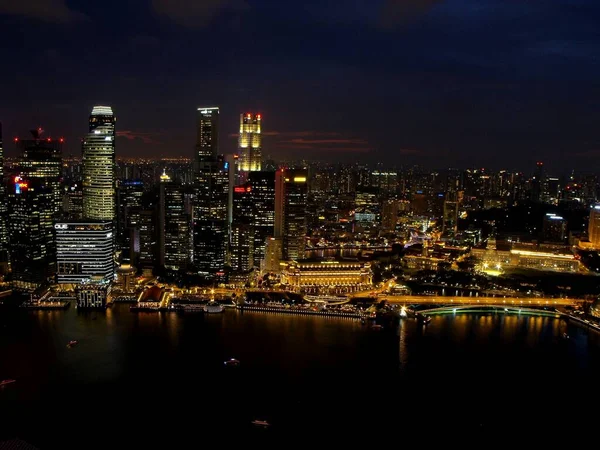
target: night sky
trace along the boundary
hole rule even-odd
[[[570,168],[597,172],[600,149],[600,0],[306,0],[302,1],[272,0],[0,0],[0,53],[2,58],[0,114],[6,141],[40,125],[51,135],[67,138],[66,153],[80,154],[79,140],[87,129],[87,117],[94,104],[111,104],[117,117],[119,156],[192,156],[197,106],[221,106],[222,153],[234,152],[240,112],[251,111],[263,113],[264,153],[278,159],[307,157],[335,161],[385,162],[394,165],[422,164],[432,168],[476,166],[528,170],[541,159],[552,172]]]

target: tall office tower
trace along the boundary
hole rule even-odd
[[[238,143],[240,159],[240,171],[245,172],[260,171],[262,167],[261,129],[261,115],[248,113],[240,115],[239,143]]]
[[[282,239],[283,234],[283,228],[285,191],[284,187],[285,179],[285,171],[283,168],[278,170],[275,175],[275,202],[274,225],[274,237]],[[282,254],[278,257],[282,258]]]
[[[544,167],[542,162],[536,162],[536,170],[531,180],[530,195],[530,200],[537,202],[542,202],[545,200],[546,188],[546,177]]]
[[[458,211],[458,201],[445,200],[443,204],[443,235],[450,237],[454,237],[457,231]]]
[[[3,169],[4,169],[3,149],[2,132],[2,125],[0,122],[0,274],[6,273],[8,270],[8,248],[7,207],[7,201],[5,188],[4,175]]]
[[[265,255],[265,248],[267,239],[274,236],[275,214],[275,182],[276,172],[272,171],[257,171],[249,173],[249,180],[251,187],[253,210],[252,224],[254,237],[253,254],[254,266],[258,268]]]
[[[233,218],[231,228],[230,251],[230,263],[233,271],[242,272],[246,272],[252,269],[254,265],[253,257],[254,249],[254,236],[253,221],[254,217],[253,198],[253,188],[249,182],[244,185],[235,187],[233,194]]]
[[[600,204],[596,204],[591,207],[590,212],[588,228],[588,236],[590,242],[594,248],[600,249]]]
[[[161,177],[159,208],[159,264],[169,269],[176,270],[186,268],[189,262],[189,246],[190,224],[191,220],[186,211],[185,202],[185,193],[182,184],[171,180],[169,176],[164,173]]]
[[[304,258],[305,244],[305,239],[307,232],[307,199],[308,193],[307,180],[308,174],[306,169],[295,169],[291,170],[287,170],[282,174],[283,178],[282,186],[283,190],[282,201],[278,206],[282,208],[282,213],[280,213],[282,218],[282,252],[284,260],[295,260]]]
[[[115,222],[116,211],[115,176],[116,161],[115,156],[115,119],[111,107],[105,106],[94,106],[89,121],[89,132],[83,142],[82,172],[83,200],[83,217],[90,220],[107,220]]]
[[[135,254],[139,252],[139,215],[142,204],[142,197],[144,193],[144,186],[142,181],[138,179],[132,179],[118,182],[117,195],[117,247],[120,252],[120,259],[122,263],[127,264],[133,263]]]
[[[81,186],[75,183],[72,183],[64,188],[62,196],[62,209],[63,217],[68,218],[65,220],[75,221],[83,219],[83,199]]]
[[[195,165],[195,190],[196,196],[194,208],[194,264],[198,271],[221,276],[224,272],[229,224],[228,210],[229,192],[229,164],[222,155],[218,155],[218,125],[219,111],[217,107],[198,109],[199,116]]]
[[[33,140],[16,140],[21,153],[18,168],[18,174],[12,181],[8,197],[8,218],[9,250],[13,276],[13,287],[18,290],[33,290],[45,283],[56,273],[56,252],[54,222],[60,212],[60,174],[62,139],[56,140],[41,137],[42,130],[32,130]]]
[[[75,221],[73,222],[59,222],[55,224],[57,255],[57,281],[61,284],[78,284],[93,281],[104,281],[109,282],[113,280],[115,271],[113,252],[113,223],[109,221]]]

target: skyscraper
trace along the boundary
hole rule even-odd
[[[4,167],[2,132],[2,125],[0,122],[0,274],[4,273],[8,271],[8,239],[7,216],[7,201],[5,189],[4,176],[3,168]]]
[[[140,212],[142,205],[142,198],[144,191],[143,181],[135,179],[133,180],[125,180],[120,182],[117,189],[117,243],[121,262],[127,264],[132,264],[135,258],[135,254],[140,252],[139,243]]]
[[[55,224],[57,253],[57,282],[63,284],[78,284],[93,281],[112,281],[114,277],[113,240],[113,223],[109,221],[76,221],[74,222],[59,222]]]
[[[247,172],[260,171],[262,167],[261,129],[261,114],[256,114],[249,113],[240,115],[239,143],[238,144],[240,157],[239,162],[240,171]]]
[[[275,214],[275,178],[276,172],[272,171],[256,171],[249,174],[249,181],[251,188],[251,193],[253,209],[253,215],[252,219],[254,244],[253,247],[253,259],[255,267],[260,267],[261,260],[265,257],[265,248],[267,238],[274,236]]]
[[[222,275],[224,271],[228,232],[229,170],[229,163],[218,153],[219,131],[218,133],[219,113],[219,107],[198,108],[198,123],[195,164],[195,182],[194,229],[193,233],[194,245],[194,264],[199,272]]]
[[[307,232],[307,202],[308,190],[307,181],[308,173],[306,169],[293,169],[291,170],[285,170],[282,174],[282,183],[280,183],[280,188],[283,192],[278,196],[283,200],[276,205],[282,210],[278,213],[282,218],[282,251],[284,260],[295,260],[304,258],[305,244],[305,239]]]
[[[115,119],[111,107],[105,106],[94,106],[89,121],[89,132],[83,142],[83,215],[85,219],[115,221],[116,212],[115,177]]]
[[[454,237],[457,231],[458,215],[458,201],[445,200],[443,204],[443,235],[450,237]]]
[[[590,212],[589,218],[588,233],[589,240],[594,248],[600,249],[600,204],[596,204],[591,207]]]
[[[13,288],[20,290],[32,290],[47,282],[56,272],[56,254],[54,222],[59,214],[61,202],[60,183],[62,139],[42,138],[42,129],[32,130],[33,139],[26,140],[14,139],[21,152],[18,168],[18,175],[12,180],[8,204],[8,219],[9,247],[13,278]]]
[[[231,228],[230,251],[230,260],[232,271],[246,272],[252,269],[254,265],[254,229],[253,224],[254,218],[253,195],[253,188],[249,182],[244,185],[235,187],[233,194],[233,218]]]
[[[174,181],[165,173],[161,177],[159,207],[159,264],[169,269],[176,270],[186,268],[189,262],[189,252],[190,218],[186,211],[185,204],[185,192],[182,184]]]

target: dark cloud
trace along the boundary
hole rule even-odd
[[[139,140],[145,144],[153,144],[153,145],[162,143],[156,138],[160,135],[158,133],[146,132],[139,132],[127,130],[116,131],[117,137],[124,138],[131,141],[135,140]]]
[[[157,13],[168,18],[177,24],[190,28],[201,28],[207,26],[213,19],[226,10],[239,12],[247,8],[247,4],[242,0],[152,0],[152,6]]]
[[[66,0],[0,0],[0,14],[23,16],[49,22],[64,23],[79,21],[88,18],[85,14],[72,9],[66,4]]]
[[[385,0],[384,4],[381,11],[380,24],[383,28],[390,28],[410,22],[417,18],[421,15],[426,13],[432,8],[444,0]]]

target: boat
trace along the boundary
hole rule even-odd
[[[257,426],[267,427],[271,424],[264,420],[255,420],[251,423]]]
[[[1,381],[0,382],[0,386],[4,386],[16,382],[16,380],[12,379],[6,379]]]
[[[223,306],[214,300],[209,302],[203,307],[205,313],[222,313],[224,310]]]
[[[374,330],[377,330],[378,331],[383,329],[383,326],[378,324],[375,324],[374,326],[373,324],[371,328]]]
[[[427,316],[422,316],[421,319],[422,323],[425,325],[427,324],[432,320],[431,317]]]
[[[566,333],[567,332],[563,333],[563,337],[564,339],[568,339],[571,337]]]
[[[230,367],[236,367],[240,365],[240,361],[234,358],[232,358],[224,362],[224,365]]]
[[[78,341],[74,340],[71,340],[67,345],[67,347],[72,347],[78,344]]]

